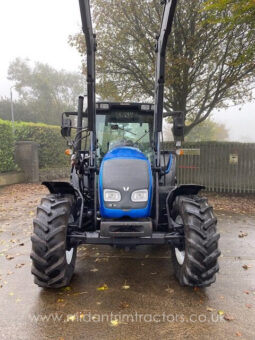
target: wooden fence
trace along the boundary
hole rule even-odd
[[[249,143],[223,142],[202,142],[200,143],[183,143],[184,155],[177,157],[177,173],[178,183],[184,184],[191,183],[201,184],[205,186],[208,191],[226,192],[235,193],[255,193],[255,144]],[[165,149],[169,150],[173,149],[173,143],[165,143]]]

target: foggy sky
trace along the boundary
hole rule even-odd
[[[0,96],[9,96],[9,91],[12,83],[7,80],[7,72],[9,63],[17,57],[28,58],[32,61],[39,61],[47,63],[58,69],[64,69],[70,71],[80,71],[81,60],[77,51],[69,46],[67,41],[69,35],[78,32],[80,28],[80,21],[78,0],[0,0],[0,42],[1,46],[0,63]],[[229,130],[230,140],[238,140],[250,142],[255,142],[255,102],[241,106],[241,112],[239,107],[232,107],[226,110],[216,111],[213,114],[214,120],[224,124]]]

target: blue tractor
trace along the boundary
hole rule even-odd
[[[165,0],[160,33],[156,39],[156,59],[155,98],[154,103],[129,103],[95,102],[95,63],[96,39],[92,26],[89,0],[79,0],[83,31],[85,36],[87,51],[87,107],[84,111],[84,97],[79,97],[77,112],[63,112],[61,134],[72,148],[70,182],[46,182],[42,183],[49,189],[50,194],[43,198],[37,209],[32,238],[32,272],[36,284],[41,287],[62,287],[69,284],[73,274],[75,266],[77,247],[82,244],[108,245],[132,249],[139,245],[169,245],[172,249],[172,258],[176,276],[181,285],[205,287],[215,282],[215,275],[219,269],[217,260],[220,254],[218,247],[219,235],[216,230],[217,221],[206,199],[197,195],[204,186],[198,185],[178,185],[176,177],[176,158],[184,133],[185,115],[181,112],[163,113],[163,103],[165,68],[165,55],[168,37],[171,31],[177,0]],[[173,133],[176,143],[176,149],[171,152],[161,151],[162,120],[164,116],[173,116]],[[76,132],[72,140],[72,131]]]

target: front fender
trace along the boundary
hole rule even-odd
[[[46,186],[50,192],[50,193],[55,194],[71,194],[75,196],[77,192],[77,191],[69,182],[51,181],[44,181],[46,182],[42,182],[42,185]]]
[[[70,194],[77,198],[77,203],[75,207],[79,212],[79,217],[78,228],[81,228],[83,223],[84,200],[84,199],[80,191],[72,186],[73,185],[68,182],[58,182],[48,181],[46,182],[42,182],[42,185],[46,186],[52,195],[53,194],[62,194],[60,195]]]
[[[173,203],[176,197],[182,195],[196,195],[201,190],[206,188],[202,185],[186,184],[185,185],[181,185],[173,187],[169,192],[166,199],[166,206],[168,222],[169,229],[173,229],[173,231],[175,227],[179,227],[174,221],[171,216],[170,212],[173,205]]]
[[[176,197],[182,195],[197,195],[200,190],[205,189],[205,186],[192,184],[183,184],[185,185],[180,185],[175,187],[171,189],[167,196],[166,201],[166,206],[167,210],[171,207]]]

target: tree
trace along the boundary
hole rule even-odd
[[[13,102],[14,108],[14,117],[15,121],[17,120],[22,121],[26,121],[37,122],[37,118],[30,110],[29,106],[28,106],[24,103],[21,101],[17,100]],[[1,97],[0,100],[0,118],[6,120],[11,120],[11,104],[10,99],[5,97]]]
[[[223,22],[227,23],[229,28],[230,29],[237,25],[241,25],[244,23],[248,25],[252,30],[255,26],[255,0],[207,0],[205,3],[204,9],[207,10],[209,15],[210,15],[209,19],[214,23]]]
[[[190,125],[186,127],[185,134],[189,133],[193,127],[208,118],[213,109],[225,107],[233,103],[238,104],[251,98],[255,72],[254,53],[250,53],[249,46],[254,42],[254,35],[247,34],[248,27],[247,23],[242,23],[231,30],[225,30],[227,23],[221,22],[214,24],[208,22],[209,15],[207,11],[203,11],[205,0],[179,0],[167,52],[165,94],[164,108],[168,111],[175,110],[185,112]],[[155,33],[159,32],[161,16],[160,0],[137,0],[123,1],[93,0],[93,11],[98,41],[97,64],[97,91],[103,99],[109,98],[119,100],[153,100],[154,91],[155,55],[154,56]],[[76,47],[80,53],[84,56],[85,46],[83,35],[79,33],[70,38],[70,44]]]
[[[251,37],[251,41],[249,46],[245,49],[240,58],[240,62],[244,62],[252,57],[254,63],[255,43],[254,32],[255,26],[255,0],[207,0],[204,6],[204,10],[208,12],[208,17],[207,21],[213,24],[225,23],[225,31],[231,31],[238,27],[245,25],[247,28],[246,35]]]
[[[204,141],[223,141],[228,139],[228,131],[225,126],[224,124],[220,124],[210,119],[208,119],[197,125],[193,128],[185,139],[187,141],[193,142]]]
[[[10,64],[8,72],[8,79],[15,82],[15,89],[19,95],[19,103],[26,106],[28,110],[28,112],[33,113],[36,121],[52,124],[59,124],[60,120],[60,116],[63,111],[74,110],[77,106],[77,96],[84,93],[84,76],[78,73],[68,72],[62,70],[58,71],[46,64],[37,62],[32,67],[28,60],[23,60],[18,58]]]

